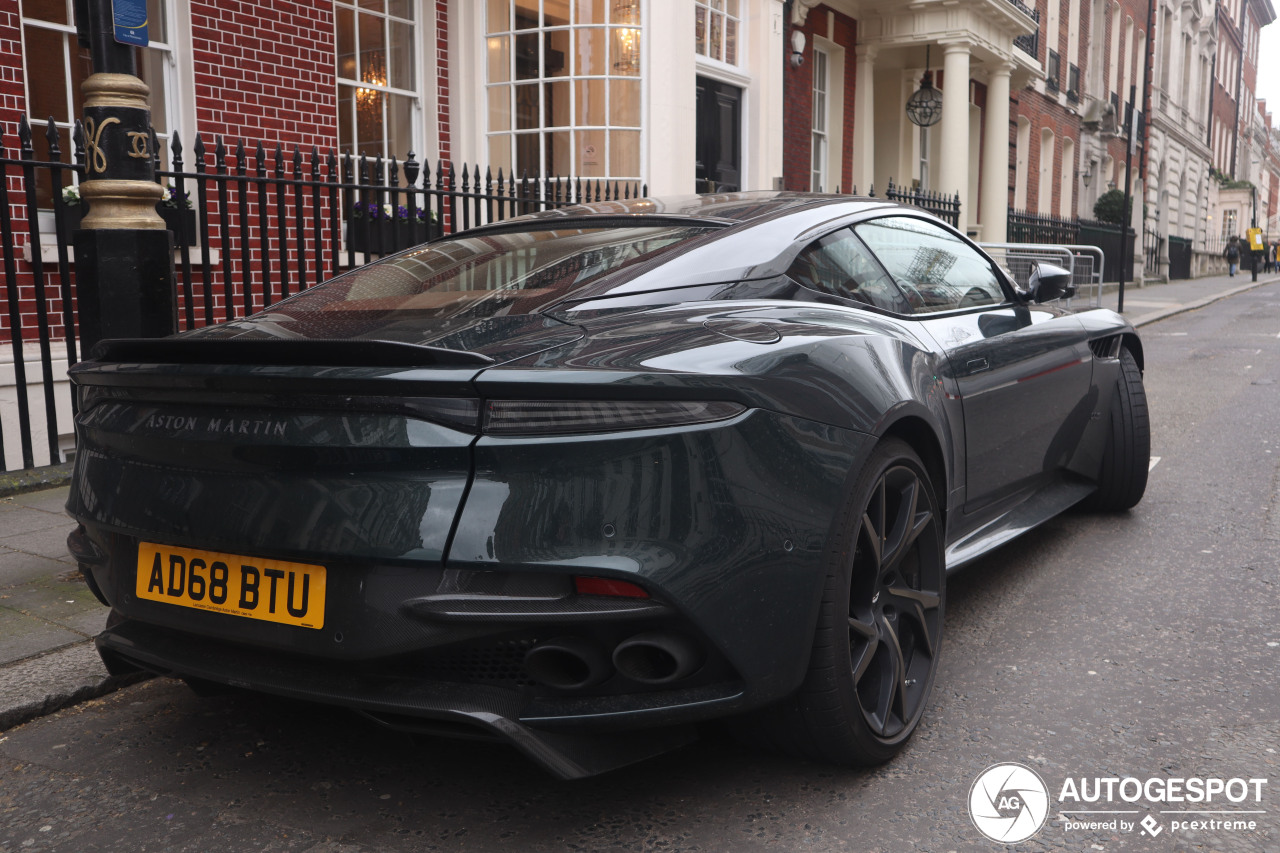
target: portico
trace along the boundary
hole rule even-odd
[[[832,0],[827,4],[858,19],[857,77],[853,103],[855,144],[852,159],[853,186],[861,193],[893,183],[961,196],[960,228],[987,241],[1004,240],[1008,209],[1010,90],[1024,86],[1041,68],[1029,54],[1014,46],[1014,38],[1035,31],[1038,25],[1024,5],[1006,0]],[[926,71],[931,71],[943,102],[941,118],[934,127],[922,128],[910,123],[904,107]]]

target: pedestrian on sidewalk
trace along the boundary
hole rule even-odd
[[[1234,276],[1238,269],[1241,252],[1238,236],[1232,235],[1223,253],[1228,263],[1229,271],[1229,276]]]

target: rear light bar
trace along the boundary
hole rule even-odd
[[[719,401],[703,402],[673,401],[493,400],[486,405],[483,432],[492,435],[545,435],[605,432],[708,423],[731,418],[746,410],[738,403]]]
[[[704,424],[733,418],[747,410],[742,404],[720,401],[490,400],[482,406],[479,398],[461,397],[327,393],[325,381],[293,381],[291,392],[280,392],[278,384],[269,388],[198,388],[188,385],[164,387],[78,384],[79,410],[84,414],[101,402],[116,401],[127,403],[220,406],[260,410],[375,413],[380,412],[405,415],[465,431],[500,436],[572,435]]]

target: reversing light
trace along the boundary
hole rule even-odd
[[[650,598],[648,592],[636,584],[620,580],[595,577],[574,577],[575,591],[582,595],[598,595],[633,598]]]
[[[484,422],[484,433],[498,435],[540,435],[603,432],[698,424],[728,419],[744,411],[745,407],[736,403],[720,401],[701,402],[683,401],[587,401],[565,400],[498,400],[487,403]]]

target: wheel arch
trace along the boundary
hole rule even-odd
[[[949,491],[946,462],[941,443],[934,428],[923,418],[912,414],[905,414],[889,424],[880,437],[896,437],[906,442],[920,456],[935,490],[935,496],[945,524]]]
[[[1130,351],[1134,358],[1140,370],[1145,372],[1145,361],[1141,341],[1136,333],[1131,332],[1122,335],[1121,345]]]

